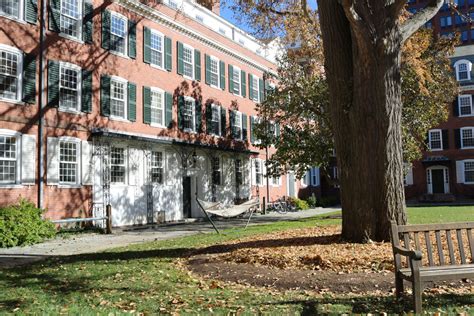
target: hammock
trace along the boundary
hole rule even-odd
[[[251,213],[246,225],[245,228],[247,227],[254,212],[257,206],[259,206],[259,202],[258,198],[253,199],[238,205],[234,205],[226,208],[221,209],[218,207],[222,204],[219,202],[210,202],[201,200],[196,198],[198,204],[205,214],[208,220],[210,221],[217,233],[221,233],[219,231],[210,217],[209,214],[216,215],[221,217],[228,218],[236,217],[247,212],[252,208]]]

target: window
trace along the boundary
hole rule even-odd
[[[110,100],[111,104],[110,109],[110,115],[117,118],[126,119],[126,92],[127,88],[126,86],[126,82],[121,80],[115,79],[111,79],[111,87]]]
[[[469,116],[473,114],[472,103],[472,99],[471,95],[461,95],[458,97],[459,111],[459,115],[462,116]]]
[[[474,128],[462,128],[461,130],[461,134],[462,148],[467,148],[474,147]]]
[[[240,96],[241,94],[241,72],[239,68],[235,67],[233,67],[232,79],[233,83],[233,93]]]
[[[273,176],[271,179],[271,185],[274,186],[280,186],[280,184],[281,176]]]
[[[220,27],[219,26],[218,32],[223,35],[225,36],[226,34],[226,30]]]
[[[212,181],[213,185],[221,185],[221,162],[219,157],[213,157],[212,160]]]
[[[470,72],[472,67],[472,63],[470,61],[466,60],[458,60],[454,65],[454,67],[456,71],[456,79],[459,81],[470,80],[471,78]]]
[[[242,113],[237,111],[234,111],[234,122],[233,131],[235,139],[242,139],[243,134],[242,131]]]
[[[13,18],[20,19],[21,17],[21,0],[0,0],[0,15],[8,16]]]
[[[304,186],[309,186],[310,184],[310,170],[308,170],[303,177],[302,179],[301,177],[301,184]]]
[[[21,60],[21,56],[19,51],[6,48],[0,47],[0,98],[16,101],[20,101],[21,91],[21,73],[22,69]]]
[[[204,23],[204,17],[202,15],[196,14],[196,15],[195,17],[198,22],[203,23]]]
[[[311,186],[313,186],[315,187],[320,185],[320,179],[319,168],[317,167],[315,167],[310,169],[310,180]]]
[[[190,46],[183,45],[183,75],[192,79],[194,78],[194,52],[193,48],[189,47]]]
[[[171,8],[176,10],[178,7],[178,5],[176,1],[174,0],[168,0],[168,4],[170,8],[171,6]]]
[[[195,131],[195,101],[193,98],[189,97],[185,97],[184,107],[183,114],[183,126],[185,130],[190,131]]]
[[[61,0],[60,5],[61,9],[60,22],[60,31],[65,34],[75,38],[81,38],[82,12],[82,0]]]
[[[59,99],[59,107],[64,110],[78,111],[80,102],[80,75],[80,68],[76,66],[64,63],[60,63],[60,77],[59,86],[60,90]]]
[[[210,67],[209,65],[210,72],[210,76],[209,81],[210,79],[210,85],[214,87],[219,88],[220,79],[219,72],[219,60],[216,58],[211,56],[210,59]]]
[[[464,182],[467,183],[474,183],[474,161],[465,161],[464,164]]]
[[[260,97],[259,84],[259,78],[255,76],[252,75],[251,78],[252,78],[252,82],[251,82],[253,93],[252,100],[256,102],[259,102],[260,100],[259,95]]]
[[[80,143],[73,141],[60,141],[59,146],[59,184],[78,184],[78,159],[79,153],[78,144]]]
[[[17,138],[13,136],[0,136],[0,184],[10,184],[16,182],[18,166],[17,160],[18,156],[17,151],[18,147]]]
[[[159,184],[163,183],[163,173],[164,169],[163,164],[164,166],[163,159],[163,154],[162,152],[152,151],[151,154],[151,182]]]
[[[235,162],[235,166],[236,184],[238,185],[242,185],[243,183],[243,167],[242,160],[240,159],[236,159]]]
[[[263,173],[262,160],[258,159],[256,159],[254,160],[255,176],[255,181],[256,185],[263,185]]]
[[[442,142],[442,134],[441,130],[430,130],[429,133],[429,146],[430,150],[434,151],[437,150],[441,150],[443,149]]]
[[[161,68],[163,68],[163,49],[164,45],[163,43],[164,39],[163,35],[160,34],[154,31],[151,31],[150,40],[150,60],[151,64],[155,65]]]
[[[111,176],[110,178],[112,183],[124,184],[125,182],[125,148],[113,147],[111,149],[111,169],[110,167]]]
[[[164,92],[160,90],[151,89],[151,122],[152,124],[156,124],[162,126],[164,125],[164,117],[165,113],[164,106]]]
[[[221,107],[214,104],[212,104],[211,107],[211,133],[217,136],[221,135]]]
[[[127,50],[127,35],[128,23],[126,18],[112,11],[110,22],[111,20],[110,31],[111,31],[110,38],[110,46],[111,50],[121,54],[125,55]]]

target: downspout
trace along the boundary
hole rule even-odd
[[[40,26],[39,49],[39,67],[40,71],[39,78],[38,110],[38,152],[37,150],[38,157],[38,185],[37,200],[38,208],[43,208],[44,204],[43,198],[44,188],[44,160],[43,149],[44,145],[43,141],[43,128],[44,124],[43,117],[44,84],[44,75],[45,71],[44,66],[44,46],[45,24],[45,20],[46,0],[41,0],[40,11]]]
[[[267,204],[271,203],[270,202],[269,184],[268,169],[268,161],[269,157],[268,146],[268,141],[266,141],[265,144],[265,154],[266,158],[265,162],[266,172],[266,188]],[[266,95],[266,85],[267,75],[265,72],[263,75],[263,98],[265,101]],[[267,125],[268,120],[266,110],[265,111],[264,118],[265,130],[265,134],[268,138],[268,123]],[[263,101],[262,99],[261,102]]]

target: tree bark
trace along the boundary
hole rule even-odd
[[[341,188],[342,218],[342,235],[346,240],[357,242],[389,240],[390,220],[394,219],[399,223],[406,223],[405,200],[403,178],[403,161],[401,119],[402,109],[401,96],[400,53],[403,40],[397,15],[387,3],[392,1],[375,0],[362,2],[350,1],[318,0],[318,6],[325,53],[326,73],[330,90],[330,111],[333,125]]]

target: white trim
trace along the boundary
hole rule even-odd
[[[195,51],[194,47],[184,43],[182,43],[183,47],[183,77],[190,80],[194,80],[196,76],[195,71]],[[187,62],[185,62],[184,55],[184,50],[186,49],[191,50],[191,58],[192,60],[191,65],[192,75],[191,77],[184,74],[185,70],[184,71],[185,65],[186,64],[190,64]]]
[[[192,97],[188,96],[184,96],[184,105],[186,108],[186,101],[191,101],[192,103],[192,128],[185,128],[183,125],[183,130],[184,132],[193,133],[197,133],[196,128],[196,100]]]
[[[459,81],[467,81],[471,80],[472,63],[469,60],[463,59],[456,61],[454,65],[456,76],[456,80]],[[459,79],[459,71],[458,67],[462,64],[466,64],[467,66],[467,78],[465,79]]]
[[[58,137],[57,155],[58,159],[58,188],[74,188],[81,187],[82,179],[81,156],[82,158],[82,146],[81,139],[74,137],[64,136],[60,136],[62,137]],[[76,163],[75,161],[76,169],[76,181],[73,183],[61,182],[61,167],[60,169],[61,161],[60,151],[61,149],[61,142],[75,143],[76,147]]]
[[[0,96],[0,101],[10,102],[15,103],[21,103],[25,104],[22,102],[23,90],[23,55],[24,53],[22,51],[15,47],[3,44],[0,43],[0,50],[4,50],[14,54],[18,54],[17,76],[17,95],[16,99],[12,99],[1,97]]]
[[[60,31],[59,35],[66,38],[84,43],[83,40],[83,21],[84,17],[83,12],[84,0],[79,0],[78,9],[78,17],[77,19],[68,15],[62,13],[62,4],[63,0],[58,0],[59,2],[59,15],[60,13],[59,27]],[[61,32],[61,20],[63,16],[77,21],[76,32],[77,30],[78,37],[75,37],[71,35]],[[24,0],[27,1],[29,0]]]
[[[154,127],[162,128],[166,128],[165,123],[166,116],[165,91],[162,89],[154,87],[150,87],[150,125]],[[161,94],[162,115],[161,120],[162,120],[162,124],[152,122],[152,118],[151,111],[153,110],[152,105],[152,94],[153,92]]]
[[[208,55],[210,59],[211,64],[213,61],[216,62],[217,66],[217,85],[213,85],[210,79],[210,77],[209,80],[210,80],[209,85],[214,88],[221,90],[222,90],[220,87],[221,82],[220,81],[221,78],[220,59],[212,55]],[[211,75],[214,73],[211,70],[212,68],[210,64],[209,67]]]
[[[464,130],[471,130],[472,132],[472,136],[474,139],[474,127],[462,127],[464,128],[460,128],[460,136],[459,134],[461,145],[461,149],[473,149],[474,147],[474,146],[464,146],[463,133]]]
[[[240,125],[238,126],[240,129],[240,137],[236,140],[242,140],[243,138],[243,113],[239,111],[235,110],[233,110],[234,114],[234,125],[235,123],[235,119],[238,115],[240,119]],[[235,126],[234,127],[235,129]]]
[[[209,134],[218,137],[222,137],[222,126],[221,122],[222,116],[222,106],[212,103],[211,106],[211,121],[212,123],[212,119],[213,109],[217,108],[218,112],[218,132],[216,135],[213,131]]]
[[[258,103],[261,101],[260,98],[260,81],[259,83],[260,78],[259,77],[252,74],[250,74],[252,82],[248,84],[251,85],[252,85],[253,95],[252,101]],[[257,89],[255,90],[253,86],[253,81],[256,80],[257,85]]]
[[[164,70],[166,71],[165,67],[164,69],[165,55],[165,49],[164,45],[165,45],[164,41],[165,35],[162,33],[154,29],[149,28],[150,32],[150,66],[151,66],[157,69]],[[162,56],[161,61],[161,65],[155,64],[152,61],[151,56],[151,52],[153,51],[158,52],[157,50],[152,48],[151,43],[151,37],[153,34],[161,37],[161,52]]]
[[[231,93],[236,96],[243,97],[242,90],[242,71],[239,67],[232,65],[232,67],[233,73],[228,75],[230,76],[233,83],[234,88],[232,89]],[[237,70],[239,79],[238,85],[239,89],[239,94],[235,93],[235,89],[236,83],[234,79],[234,74]]]
[[[110,84],[110,88],[111,90],[109,91],[110,95],[110,101],[112,101],[112,81],[114,81],[125,84],[124,85],[124,115],[123,117],[117,116],[110,114],[109,118],[113,120],[121,121],[126,122],[130,122],[128,119],[128,81],[125,79],[120,77],[114,76],[110,76],[111,81]]]
[[[59,94],[61,94],[61,70],[63,67],[72,69],[76,71],[77,71],[77,92],[76,109],[72,109],[61,107],[61,100],[58,100],[58,110],[65,112],[76,113],[80,113],[82,104],[81,105],[82,99],[82,70],[80,66],[71,63],[60,61],[59,64]]]
[[[443,170],[444,195],[445,194],[450,193],[449,180],[449,168],[445,166],[433,166],[426,169],[427,175],[427,186],[428,194],[433,194],[432,173],[433,170]]]
[[[26,0],[18,0],[19,2],[19,13],[18,17],[11,15],[6,14],[2,12],[1,14],[0,12],[0,17],[2,17],[10,19],[14,21],[21,22],[25,23],[25,10],[24,1]]]
[[[467,182],[466,180],[466,176],[465,174],[466,170],[465,165],[466,163],[470,163],[470,162],[474,163],[474,159],[464,159],[466,160],[462,160],[462,183],[471,185],[474,184],[474,181]]]
[[[443,149],[443,134],[441,129],[432,129],[428,131],[429,145],[430,151],[442,151]],[[431,144],[432,140],[432,133],[439,133],[440,148],[435,148],[433,149]]]
[[[110,185],[112,185],[118,187],[128,186],[129,184],[129,174],[130,170],[129,161],[129,156],[130,152],[129,148],[127,144],[121,143],[114,143],[110,145],[110,173],[109,178],[110,176]],[[119,148],[123,149],[124,159],[124,164],[123,162],[124,170],[124,182],[112,182],[112,148]]]
[[[17,186],[22,187],[21,180],[21,171],[22,165],[21,167],[22,141],[22,134],[16,131],[5,129],[0,129],[0,136],[15,138],[16,153],[15,160],[15,178],[14,182],[4,181],[0,182],[0,188],[4,188],[12,186],[16,187]]]
[[[128,39],[129,31],[128,18],[125,16],[115,11],[109,11],[110,13],[110,26],[109,24],[110,31],[110,35],[118,36],[120,36],[113,33],[112,32],[112,17],[114,16],[117,18],[126,20],[125,21],[125,28],[124,41],[125,39],[124,52],[120,52],[116,51],[111,48],[108,50],[118,56],[129,58],[128,53],[128,45],[129,47]]]

